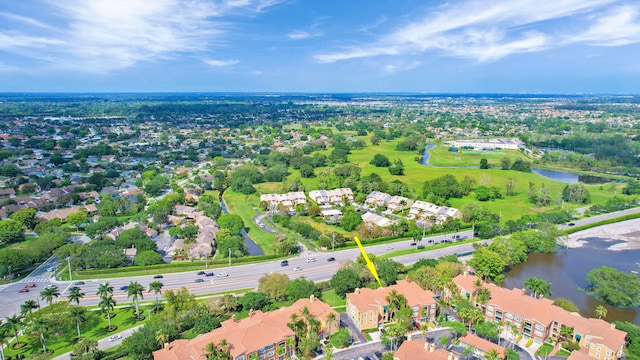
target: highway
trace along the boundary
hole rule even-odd
[[[356,259],[360,251],[355,248],[317,253],[304,253],[288,259],[289,266],[281,266],[280,260],[261,263],[202,270],[208,272],[229,274],[227,277],[197,275],[197,271],[167,274],[158,273],[164,277],[158,280],[164,284],[163,291],[171,289],[175,290],[185,287],[193,294],[200,295],[239,290],[257,288],[259,277],[269,273],[285,273],[292,279],[303,276],[316,282],[329,280],[337,270],[341,262]],[[71,286],[79,286],[86,295],[81,301],[81,305],[97,305],[98,301],[96,294],[99,283],[107,282],[114,287],[114,298],[119,303],[131,301],[127,298],[126,291],[119,289],[132,281],[137,281],[147,289],[149,283],[155,280],[151,275],[145,276],[91,280],[85,280],[83,285],[72,285],[76,281],[56,282],[51,279],[47,268],[55,265],[55,259],[50,259],[36,270],[28,277],[20,282],[3,286],[0,290],[0,319],[19,312],[19,306],[27,299],[38,300],[39,293],[46,285],[53,284],[58,286],[62,295],[57,301],[65,300]],[[440,249],[415,252],[411,254],[394,257],[394,260],[409,266],[422,258],[433,258],[472,251],[473,243],[456,245]],[[368,253],[381,255],[400,250],[417,248],[410,245],[411,240],[366,246]],[[574,226],[578,226],[640,212],[640,207],[574,221]],[[426,246],[452,238],[452,234],[424,238],[417,244]],[[28,283],[35,283],[36,287],[25,293],[18,292]],[[472,237],[471,231],[456,233],[461,239]],[[151,300],[155,298],[154,293],[144,293],[144,300]],[[307,257],[313,257],[317,261],[307,262]],[[569,225],[559,225],[559,229],[567,229]],[[295,271],[295,267],[301,267],[301,271]],[[336,261],[327,261],[332,256]],[[200,278],[204,282],[194,282]]]

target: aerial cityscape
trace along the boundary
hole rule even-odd
[[[551,1],[313,2],[270,0],[62,0],[5,2],[0,11],[0,359],[267,360],[275,359],[396,360],[431,359],[454,360],[640,360],[640,65],[640,4],[625,0]]]

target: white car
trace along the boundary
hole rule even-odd
[[[225,273],[224,273],[221,272],[216,275],[219,277],[228,277],[229,275]]]
[[[385,247],[386,250],[390,250],[394,248],[393,247],[388,245],[388,246]]]
[[[294,271],[301,271],[302,269],[302,267],[298,267],[294,268]]]
[[[315,262],[316,260],[315,258],[311,257],[310,257],[306,259],[307,263]]]
[[[109,341],[112,342],[118,340],[122,338],[122,336],[118,334],[114,335],[110,337],[109,336]]]

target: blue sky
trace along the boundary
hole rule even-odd
[[[389,0],[0,0],[0,92],[43,91],[78,92],[202,91],[231,92],[405,92],[604,93],[640,93],[640,2],[636,0],[467,0],[436,1]]]

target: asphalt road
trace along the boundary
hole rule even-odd
[[[207,277],[197,275],[195,271],[183,273],[163,274],[163,278],[159,280],[164,284],[163,291],[185,287],[193,294],[199,295],[253,288],[258,286],[258,278],[269,273],[285,273],[292,279],[303,276],[314,281],[327,281],[337,270],[340,262],[356,259],[359,254],[358,248],[316,254],[316,262],[308,262],[304,256],[289,258],[289,265],[284,267],[277,261],[205,270],[229,274],[229,277]],[[27,299],[37,299],[40,291],[49,284],[57,284],[63,296],[57,300],[63,300],[74,282],[53,282],[49,277],[48,266],[57,266],[57,259],[51,258],[26,279],[21,282],[3,286],[0,290],[0,304],[6,305],[0,308],[0,319],[19,312],[19,306]],[[96,305],[99,299],[95,294],[100,283],[109,282],[114,288],[114,298],[119,303],[131,301],[120,288],[132,281],[137,281],[145,287],[154,280],[152,276],[133,277],[90,280],[79,286],[86,295],[81,301],[81,305]],[[473,244],[462,244],[440,249],[423,251],[397,257],[393,259],[409,266],[422,258],[433,258],[472,251]],[[399,242],[368,246],[366,252],[380,255],[399,250],[417,248],[410,245],[411,241]],[[640,212],[640,207],[574,221],[575,226],[583,225],[629,214]],[[438,242],[453,238],[451,234],[425,238],[417,244],[429,245],[429,241]],[[27,283],[35,283],[36,287],[25,293],[18,292]],[[456,233],[461,237],[471,237],[471,231]],[[154,299],[154,294],[145,293],[145,299]],[[337,260],[330,262],[326,260],[332,256]],[[297,267],[301,267],[301,271],[293,271]],[[204,281],[196,283],[196,279],[201,279]],[[559,228],[567,228],[565,224]]]

